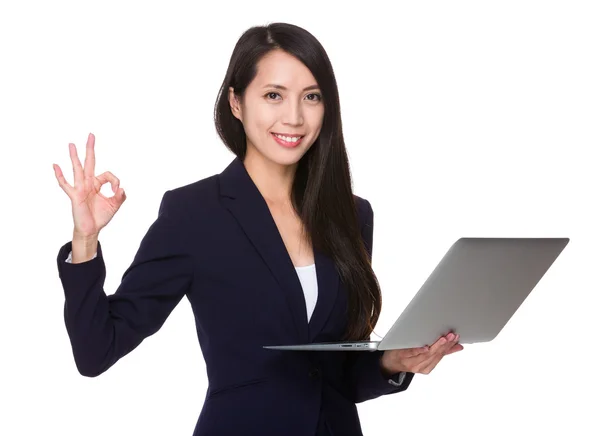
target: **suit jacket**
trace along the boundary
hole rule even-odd
[[[350,436],[362,435],[356,404],[381,396],[404,391],[415,374],[407,373],[399,386],[390,384],[378,365],[383,351],[285,351],[264,349],[265,345],[339,341],[346,327],[347,288],[342,284],[331,257],[314,250],[318,283],[318,301],[309,323],[302,288],[292,262],[266,203],[239,158],[235,158],[222,173],[164,192],[158,216],[145,235],[131,265],[126,269],[116,292],[107,296],[103,289],[106,272],[100,242],[95,259],[76,264],[64,262],[71,248],[71,241],[60,247],[57,259],[59,275],[65,294],[64,318],[78,372],[91,378],[102,373],[135,348],[147,337],[157,332],[184,295],[193,309],[199,342],[206,364],[208,387],[193,436],[215,435],[308,436],[319,434]],[[373,212],[368,201],[355,196],[364,242],[371,256],[373,233]]]

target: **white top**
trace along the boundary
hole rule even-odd
[[[297,273],[302,287],[303,289],[306,303],[307,313],[307,317],[309,322],[316,305],[318,294],[318,286],[315,263],[307,266],[295,267]]]

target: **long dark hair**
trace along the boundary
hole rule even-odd
[[[362,241],[347,154],[343,137],[338,88],[331,63],[323,47],[312,34],[300,27],[286,23],[272,23],[266,26],[253,27],[244,32],[234,48],[228,69],[215,103],[214,118],[217,131],[225,145],[243,162],[246,152],[246,138],[242,123],[232,114],[228,97],[229,87],[233,87],[235,94],[242,99],[247,87],[256,75],[258,61],[269,52],[280,49],[294,56],[306,65],[315,78],[321,90],[324,104],[324,120],[319,136],[298,163],[292,190],[292,203],[303,223],[308,237],[314,248],[332,257],[342,281],[348,289],[347,329],[342,340],[368,340],[379,317],[381,309],[381,293],[377,279],[372,269],[369,255]]]

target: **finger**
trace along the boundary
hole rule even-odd
[[[449,355],[455,353],[464,349],[464,346],[460,344],[456,344],[448,350],[445,354],[445,355]]]
[[[123,203],[126,199],[126,195],[124,189],[122,189],[122,188],[118,190],[116,194],[108,199],[109,202],[118,210]]]
[[[423,371],[426,374],[430,374],[437,366],[441,360],[443,356],[440,356],[436,358],[431,360],[424,368]]]
[[[460,338],[459,334],[453,333],[448,334],[446,337],[448,341],[446,345],[445,346],[446,349],[450,349],[451,348],[459,342]]]
[[[424,369],[431,371],[441,360],[445,356],[455,353],[464,349],[464,346],[458,343],[459,337],[457,334],[453,341],[446,344],[440,352],[433,356],[434,357],[424,364]]]
[[[60,168],[57,164],[53,164],[53,168],[59,185],[68,196],[70,197],[73,192],[73,188],[66,180]]]
[[[417,356],[411,359],[406,359],[405,363],[407,367],[412,368],[411,372],[417,372],[425,374],[429,374],[444,356],[461,350],[465,347],[457,343],[459,339],[459,336],[453,334],[452,341],[448,341],[447,336],[442,336],[434,345],[437,347],[432,346],[430,352],[428,353]]]
[[[412,368],[419,367],[425,362],[431,358],[432,354],[428,353],[422,353],[413,356],[400,358],[402,365],[408,368],[412,371]]]
[[[435,367],[440,361],[444,355],[438,354],[433,354],[428,358],[416,365],[415,366],[414,372],[425,374],[429,374]]]
[[[96,181],[95,186],[99,192],[102,185],[106,183],[110,182],[113,193],[117,193],[120,184],[120,180],[112,173],[109,171],[107,171],[96,177]]]
[[[447,355],[450,350],[457,345],[459,340],[459,336],[457,335],[456,334],[452,341],[447,342],[444,346],[440,348],[439,352],[443,357],[443,355]]]
[[[408,368],[421,368],[427,365],[427,363],[437,356],[442,357],[450,347],[452,347],[457,339],[457,335],[453,334],[440,337],[431,347],[427,346],[400,350],[398,356],[404,366]],[[452,338],[452,341],[448,341],[448,337]]]
[[[442,350],[443,350],[445,346],[449,343],[448,338],[448,337],[444,335],[439,338],[436,342],[431,345],[430,349],[431,353],[438,353]]]
[[[93,177],[95,169],[95,154],[94,150],[95,142],[95,136],[91,133],[89,133],[88,138],[86,145],[86,154],[84,166],[84,177]]]
[[[72,162],[74,177],[74,187],[83,186],[84,180],[84,175],[82,166],[77,154],[77,150],[75,144],[69,142],[69,149],[70,157]]]
[[[460,337],[459,335],[452,332],[451,332],[446,335],[442,338],[446,338],[446,342],[441,344],[438,348],[437,346],[434,351],[440,353],[444,353],[452,347],[459,341]]]
[[[432,362],[436,365],[445,355],[452,354],[465,348],[457,342],[460,340],[460,336],[456,334],[452,334],[445,337],[447,342],[442,345],[429,355],[431,355],[431,358],[427,359],[422,365],[423,368],[433,368],[430,366]],[[448,338],[452,338],[452,340],[448,341]]]
[[[398,350],[398,354],[402,359],[407,358],[415,357],[423,354],[428,352],[429,351],[429,347],[427,346],[423,346],[425,347],[421,347],[402,349]]]
[[[417,366],[417,370],[425,374],[431,373],[436,366],[437,366],[444,356],[450,355],[463,349],[464,347],[460,344],[456,344],[457,338],[454,339],[446,349],[446,351],[435,354],[430,358],[426,360]]]

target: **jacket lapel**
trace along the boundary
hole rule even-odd
[[[272,273],[285,296],[292,318],[297,330],[299,343],[312,342],[324,326],[336,300],[339,284],[339,278],[333,260],[318,250],[314,250],[318,287],[318,297],[316,306],[309,324],[304,293],[296,271],[266,202],[246,170],[241,160],[236,157],[219,176],[219,187],[222,203],[233,215]]]
[[[309,323],[309,336],[310,342],[313,342],[324,326],[334,306],[339,290],[339,276],[336,269],[334,261],[330,257],[325,255],[318,250],[314,250],[316,268],[318,285],[318,297],[317,302]],[[304,294],[302,296],[304,300]]]

